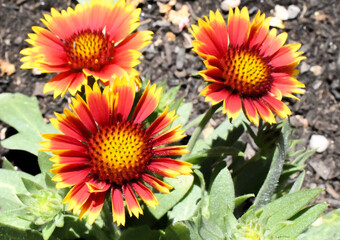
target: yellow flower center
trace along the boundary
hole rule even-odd
[[[225,56],[223,60],[224,66],[224,84],[228,87],[231,92],[239,94],[243,97],[256,98],[260,97],[264,95],[270,90],[272,83],[271,68],[261,56],[256,52],[243,49],[236,49],[230,48]]]
[[[85,30],[76,34],[75,34],[67,40],[65,42],[65,49],[67,54],[68,60],[68,64],[74,69],[79,70],[83,68],[88,68],[88,69],[97,71],[101,69],[104,65],[108,64],[113,57],[114,51],[114,43],[109,41],[108,36],[101,31]]]
[[[96,175],[100,180],[114,183],[119,185],[125,182],[140,178],[140,174],[144,172],[153,154],[152,147],[149,136],[145,132],[141,124],[132,124],[130,121],[117,123],[112,126],[107,127],[100,130],[88,141],[88,149],[91,160],[92,174]]]

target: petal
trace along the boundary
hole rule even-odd
[[[88,222],[91,226],[98,217],[102,209],[105,199],[105,192],[99,192],[97,193],[92,193],[85,203],[83,205],[81,211],[79,215],[79,219],[88,214]]]
[[[125,226],[125,215],[124,204],[121,190],[117,188],[113,188],[111,189],[112,201],[112,212],[113,222],[116,222],[118,226],[121,225]]]
[[[56,188],[64,188],[80,184],[85,181],[91,170],[91,168],[86,167],[82,169],[77,169],[73,171],[64,172],[56,174],[52,179],[53,181],[57,181]],[[53,168],[51,171],[54,170]]]
[[[78,185],[75,185],[67,194],[62,202],[64,204],[68,203],[69,204],[67,209],[68,211],[73,209],[73,214],[75,214],[80,210],[82,206],[87,200],[90,196],[90,194],[88,190],[88,188],[84,181]]]
[[[143,214],[143,212],[136,198],[134,193],[129,184],[125,184],[124,186],[123,184],[123,190],[125,198],[127,204],[127,208],[130,216],[131,218],[132,214],[138,218],[139,218],[139,214]]]
[[[288,118],[288,116],[292,114],[289,108],[281,101],[277,99],[276,98],[269,95],[265,95],[267,96],[263,96],[261,99],[265,101],[272,111],[282,118]]]
[[[118,118],[119,121],[126,121],[128,117],[132,107],[134,101],[135,95],[135,85],[133,80],[131,79],[127,79],[125,76],[121,78],[115,78],[112,88],[112,92],[118,94],[118,99],[116,107],[116,114]]]
[[[44,94],[48,92],[54,91],[54,98],[55,98],[60,95],[63,97],[68,89],[73,96],[81,87],[81,84],[87,81],[86,76],[82,73],[73,72],[67,71],[69,72],[63,72],[59,74],[54,77],[48,82],[45,84],[44,89]]]
[[[207,102],[211,101],[213,106],[217,104],[223,100],[228,98],[231,93],[227,90],[226,90],[224,85],[220,84],[210,84],[202,90],[201,95],[206,96],[205,101]]]
[[[83,69],[84,74],[87,76],[93,76],[96,80],[100,80],[104,82],[107,82],[111,80],[114,76],[118,76],[119,77],[123,76],[126,72],[119,64],[113,63],[114,64],[110,64],[106,65],[99,70],[98,71],[87,69]]]
[[[95,134],[98,130],[97,126],[94,120],[89,108],[85,102],[80,96],[81,95],[77,95],[75,100],[73,97],[72,100],[72,105],[69,106],[72,108],[72,109],[77,115],[80,120],[92,134]]]
[[[256,108],[258,113],[264,121],[265,121],[271,124],[276,122],[274,115],[272,113],[268,107],[259,100],[255,101],[253,101],[253,104]]]
[[[168,191],[174,188],[168,184],[167,184],[160,180],[148,174],[143,174],[141,177],[143,180],[144,181],[154,188],[158,190],[160,192],[169,194],[170,192]]]
[[[177,155],[181,155],[186,154],[190,152],[187,148],[186,150],[187,145],[182,145],[180,146],[170,146],[153,149],[154,155],[157,156],[164,156]]]
[[[258,114],[255,107],[254,106],[252,102],[254,101],[252,99],[244,98],[243,100],[243,104],[245,111],[245,113],[248,119],[252,122],[257,125],[259,125],[259,121]]]
[[[228,32],[230,44],[233,47],[237,47],[241,46],[246,43],[248,36],[250,28],[250,24],[249,17],[248,9],[245,7],[242,8],[241,12],[240,12],[238,7],[235,8],[235,12],[234,14],[231,8],[229,9],[228,24]]]
[[[235,94],[231,94],[228,99],[225,100],[223,106],[223,113],[227,113],[228,118],[234,119],[235,120],[239,115],[242,109],[242,105],[241,100],[239,95]]]
[[[139,18],[141,10],[142,9],[134,9],[134,8],[131,4],[129,5],[125,5],[125,1],[123,0],[119,0],[115,5],[106,21],[110,23],[111,24],[107,26],[106,31],[110,37],[110,40],[112,40],[116,43],[117,42],[119,42],[126,37],[136,29],[139,25]]]
[[[182,126],[180,125],[177,126],[168,130],[150,140],[153,146],[154,147],[162,145],[171,143],[179,140],[185,138],[183,137],[187,136],[182,134],[186,131],[184,130],[177,130]]]
[[[95,83],[92,90],[89,86],[85,86],[86,97],[86,101],[88,105],[90,111],[95,121],[98,123],[99,127],[103,127],[108,125],[110,122],[110,109],[113,104],[114,103],[109,102],[109,99],[103,94],[102,94],[100,89],[97,83]]]
[[[146,186],[139,182],[135,182],[137,183],[132,183],[132,186],[135,191],[142,200],[149,206],[153,208],[160,204],[159,203],[154,195]]]
[[[136,124],[140,123],[148,117],[156,108],[159,102],[161,93],[162,92],[162,88],[160,88],[156,89],[156,85],[154,83],[150,88],[149,85],[151,83],[148,83],[134,111],[134,113],[132,119],[134,124]]]
[[[82,143],[78,140],[72,137],[66,135],[60,134],[45,134],[41,135],[46,139],[48,139],[51,141],[44,141],[39,144],[44,147],[43,151],[60,150],[69,150],[80,151],[85,151],[87,150],[86,145]]]
[[[152,36],[153,32],[151,31],[140,31],[133,34],[126,38],[116,46],[116,52],[122,52],[127,51],[131,49],[136,50],[138,50],[146,46],[151,43]]]
[[[151,136],[152,136],[156,134],[165,128],[173,122],[178,116],[179,115],[175,115],[175,111],[174,110],[168,113],[168,106],[166,106],[166,108],[162,114],[147,128],[146,133],[147,134]]]
[[[64,109],[64,115],[63,115],[56,113],[55,114],[57,118],[58,119],[50,119],[51,123],[58,129],[63,133],[66,135],[82,141],[86,142],[89,137],[91,137],[91,133],[84,125],[78,117],[69,110],[68,109]]]
[[[189,163],[178,161],[168,158],[165,158],[161,159],[153,159],[153,161],[147,167],[149,171],[156,173],[163,176],[172,178],[176,178],[180,175],[187,175],[191,173],[192,172],[190,168],[192,165]]]

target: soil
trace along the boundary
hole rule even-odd
[[[310,140],[312,135],[323,135],[330,143],[327,149],[312,156],[307,162],[304,188],[324,188],[325,190],[316,202],[326,202],[330,204],[330,209],[340,208],[340,77],[340,32],[340,1],[319,0],[251,1],[244,0],[239,7],[247,6],[252,18],[260,8],[267,16],[273,16],[274,7],[279,4],[287,8],[291,5],[297,6],[301,10],[296,18],[284,21],[285,27],[284,31],[288,32],[288,43],[301,42],[304,55],[308,58],[299,65],[300,73],[297,78],[306,85],[306,94],[299,96],[300,101],[283,99],[289,106],[293,113],[290,121],[295,130],[293,137],[302,140],[299,144],[299,148],[309,148]],[[209,105],[204,102],[204,97],[197,95],[203,87],[202,80],[191,75],[203,69],[203,64],[197,55],[192,52],[190,42],[192,38],[187,27],[182,31],[175,25],[164,19],[164,14],[160,13],[159,8],[156,1],[145,1],[138,5],[142,9],[140,30],[152,30],[154,34],[153,43],[144,50],[141,63],[137,68],[143,76],[149,76],[152,82],[162,81],[166,80],[169,87],[181,85],[181,95],[185,97],[185,101],[192,101],[195,107],[192,113],[192,118],[204,112]],[[38,74],[30,70],[20,70],[20,50],[30,46],[25,41],[27,34],[32,32],[31,26],[43,26],[39,19],[46,13],[50,13],[50,7],[60,10],[75,6],[76,1],[50,0],[0,0],[0,59],[6,59],[15,66],[16,70],[11,76],[0,74],[0,92],[22,93],[28,96],[36,96],[39,102],[43,116],[47,119],[54,117],[53,112],[61,112],[68,103],[66,98],[53,99],[52,94],[43,95],[42,90],[43,86],[54,74]],[[177,0],[177,4],[172,8],[179,10],[183,4],[189,5],[190,19],[190,24],[196,24],[198,18],[208,14],[210,10],[221,10],[221,1],[214,0],[188,1]],[[0,155],[5,156],[23,170],[32,165],[33,155],[19,151],[10,151],[0,147]],[[0,140],[15,133],[13,129],[0,121]],[[34,175],[38,170],[36,165],[31,171]],[[228,12],[222,11],[224,18],[227,19]],[[167,3],[169,0],[161,0],[158,2]],[[172,40],[169,35],[176,36]]]

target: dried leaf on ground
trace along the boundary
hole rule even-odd
[[[15,65],[10,63],[8,60],[6,60],[0,59],[0,66],[1,72],[0,76],[4,76],[6,74],[9,76],[13,74],[15,71]]]
[[[172,7],[176,4],[177,0],[171,0],[166,4],[159,2],[157,2],[157,4],[159,8],[160,13],[164,13],[165,15],[166,20],[168,16],[170,11],[171,11]]]
[[[167,32],[165,36],[166,36],[167,40],[170,42],[174,42],[176,39],[176,35],[175,34],[171,32]]]
[[[126,0],[127,5],[128,4],[132,4],[135,8],[140,4],[145,3],[145,0]]]
[[[169,21],[171,21],[174,25],[178,25],[179,27],[179,29],[181,32],[184,27],[189,25],[189,18],[190,14],[189,12],[189,8],[187,5],[183,5],[178,11],[172,10],[170,11],[169,16]]]

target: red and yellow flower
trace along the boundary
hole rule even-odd
[[[35,33],[29,34],[29,39],[26,41],[34,47],[23,49],[20,54],[27,55],[20,60],[23,62],[22,69],[29,69],[35,68],[44,73],[60,73],[47,82],[44,88],[44,93],[54,91],[54,97],[65,94],[67,90],[73,95],[80,89],[82,85],[87,83],[87,76],[92,76],[97,79],[99,79],[105,84],[111,82],[115,75],[120,77],[126,74],[137,75],[137,71],[133,67],[139,64],[138,58],[141,54],[138,50],[144,47],[150,43],[152,31],[142,31],[131,34],[139,25],[139,17],[141,10],[133,8],[132,4],[126,5],[124,0],[120,0],[114,5],[111,1],[98,1],[92,0],[89,4],[85,3],[84,5],[78,4],[75,9],[69,8],[60,12],[51,8],[51,15],[45,14],[43,19],[41,19],[48,29],[37,27],[32,28]]]
[[[209,16],[198,20],[198,26],[193,24],[191,32],[195,39],[193,43],[193,50],[204,59],[206,70],[199,72],[208,84],[201,93],[207,101],[211,101],[213,105],[223,101],[223,113],[227,114],[228,118],[236,119],[243,109],[249,120],[255,124],[259,124],[259,116],[268,123],[275,123],[274,113],[283,118],[287,118],[291,113],[288,107],[281,101],[283,96],[297,98],[291,93],[303,93],[304,84],[298,81],[295,76],[298,72],[296,66],[306,57],[300,56],[304,52],[297,52],[301,44],[285,44],[287,37],[287,33],[278,34],[275,28],[268,32],[270,18],[265,18],[265,14],[258,12],[251,24],[248,11],[245,6],[241,11],[237,8],[229,11],[228,24],[227,26],[220,12],[210,12]]]
[[[164,146],[184,138],[184,130],[179,130],[180,125],[166,129],[177,117],[174,111],[169,112],[168,108],[150,125],[146,128],[143,122],[156,108],[159,102],[161,90],[154,85],[147,86],[132,113],[130,113],[135,99],[135,83],[127,77],[115,80],[111,91],[107,86],[102,93],[97,83],[95,83],[93,89],[85,85],[86,102],[77,94],[76,98],[72,98],[71,110],[64,109],[64,115],[56,114],[57,119],[51,119],[51,123],[63,133],[59,134],[44,134],[43,137],[48,140],[41,143],[43,147],[42,151],[50,151],[56,155],[50,159],[54,162],[52,173],[56,174],[52,179],[57,182],[57,188],[73,187],[62,202],[68,204],[68,210],[73,210],[74,215],[80,211],[80,218],[88,214],[88,223],[92,224],[98,216],[102,208],[106,193],[111,192],[113,221],[125,225],[124,197],[130,217],[133,215],[137,217],[143,212],[136,197],[136,193],[148,206],[155,208],[159,203],[147,185],[163,193],[168,193],[172,187],[159,179],[159,176],[174,178],[191,173],[191,164],[173,159],[169,156],[187,154],[186,145],[180,145]]]

